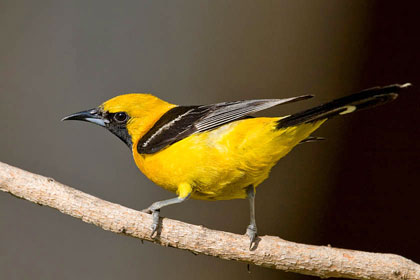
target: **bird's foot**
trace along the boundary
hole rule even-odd
[[[254,225],[250,224],[247,228],[246,233],[250,240],[250,244],[249,249],[251,250],[252,247],[256,240],[257,236],[257,229],[256,225]]]
[[[157,209],[147,208],[143,210],[142,211],[142,212],[150,214],[152,214],[152,218],[151,233],[150,237],[154,237],[153,236],[156,232],[158,228],[159,220],[160,209]]]

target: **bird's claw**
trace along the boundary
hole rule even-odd
[[[152,214],[152,218],[151,233],[150,237],[154,237],[153,236],[157,231],[159,223],[159,219],[160,209],[152,210],[154,209],[147,208],[141,211],[148,214]]]
[[[145,213],[150,214],[153,212],[150,208],[146,208],[146,209],[141,210],[141,212]]]
[[[159,209],[152,211],[152,216],[153,220],[151,228],[152,231],[151,236],[152,238],[153,236],[157,230],[158,229],[159,219],[160,209]]]
[[[257,227],[254,225],[250,225],[247,227],[246,234],[250,240],[250,244],[249,249],[251,250],[252,247],[256,240],[257,236]]]

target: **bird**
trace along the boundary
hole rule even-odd
[[[157,232],[159,221],[160,211],[163,207],[184,202],[189,198],[199,200],[218,200],[247,199],[249,203],[250,221],[245,233],[250,241],[249,248],[256,244],[257,236],[257,227],[255,215],[255,200],[256,188],[268,178],[271,168],[298,144],[315,141],[323,139],[310,135],[329,119],[386,103],[395,99],[401,90],[410,86],[410,82],[371,88],[339,98],[315,107],[282,117],[254,117],[254,113],[276,106],[307,100],[314,95],[302,95],[294,97],[278,99],[260,99],[218,103],[205,105],[193,105],[185,106],[172,104],[150,94],[134,93],[120,95],[106,101],[97,107],[66,116],[61,120],[75,120],[89,122],[105,128],[122,140],[130,149],[136,165],[143,174],[157,185],[176,194],[174,198],[155,202],[142,211],[152,215],[151,238]]]

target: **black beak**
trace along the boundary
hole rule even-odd
[[[99,113],[99,109],[94,108],[94,109],[87,110],[72,114],[63,118],[61,121],[70,120],[75,120],[84,121],[96,124],[101,126],[104,127],[106,126],[107,120],[102,118],[102,117]]]

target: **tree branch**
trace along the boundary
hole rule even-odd
[[[151,215],[130,209],[120,205],[105,201],[54,181],[53,179],[34,174],[0,162],[0,190],[41,205],[52,207],[64,213],[113,232],[125,234],[137,238],[153,242],[157,244],[188,250],[197,254],[203,254],[229,260],[235,260],[265,267],[322,277],[338,277],[358,279],[420,279],[420,265],[400,256],[389,254],[372,253],[334,248],[325,246],[315,246],[295,243],[283,240],[278,237],[268,236],[260,237],[256,248],[248,250],[249,240],[247,236],[208,229],[202,226],[193,225],[164,218],[155,238],[150,238]]]

